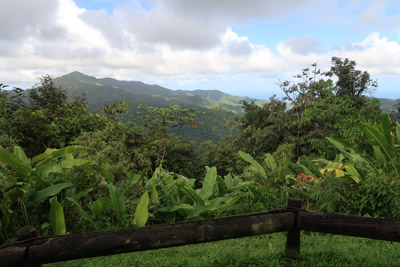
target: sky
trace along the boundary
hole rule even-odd
[[[358,69],[367,70],[379,85],[373,96],[396,99],[400,97],[400,1],[396,0],[331,0],[324,1],[316,0],[203,0],[199,1],[185,0],[0,0],[0,83],[30,89],[42,75],[49,74],[56,77],[76,71],[92,76],[141,81],[151,84],[156,84],[172,89],[217,89],[229,94],[263,99],[267,99],[273,95],[283,96],[278,82],[287,80],[294,81],[293,76],[316,62],[322,71],[329,70],[332,56],[355,60]]]

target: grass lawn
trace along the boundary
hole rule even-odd
[[[267,235],[228,240],[202,244],[131,253],[49,264],[44,266],[153,266],[250,266],[288,266],[284,255],[286,238],[285,233]],[[400,266],[400,243],[342,236],[325,234],[307,233],[302,232],[301,241],[301,255],[298,260],[292,262],[290,266]]]

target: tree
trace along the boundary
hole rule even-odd
[[[167,150],[170,146],[174,139],[172,134],[167,133],[170,128],[180,128],[188,124],[194,126],[195,111],[189,108],[177,105],[172,105],[168,108],[150,107],[143,104],[138,107],[144,110],[140,117],[142,122],[141,125],[143,129],[142,135],[147,141],[148,146],[154,146],[148,150],[157,153],[153,157],[154,169],[163,162],[167,154]]]
[[[362,137],[361,130],[359,126],[360,122],[366,122],[373,123],[379,120],[381,112],[377,101],[367,99],[362,93],[369,92],[377,86],[377,82],[371,80],[368,72],[363,72],[355,69],[356,63],[348,59],[343,60],[333,57],[331,70],[327,72],[322,72],[315,63],[309,68],[303,69],[302,73],[293,77],[297,80],[280,82],[279,85],[285,95],[282,100],[272,99],[261,108],[252,103],[243,103],[245,114],[243,118],[239,120],[239,140],[241,149],[257,157],[265,153],[272,153],[282,144],[294,145],[296,157],[316,154],[327,157],[333,157],[335,152],[333,146],[324,138],[331,136],[343,138],[366,145],[366,141]],[[337,82],[330,78],[335,75]],[[285,108],[288,101],[289,109]]]
[[[334,74],[337,78],[336,87],[336,96],[343,96],[348,95],[355,98],[360,98],[363,94],[367,93],[371,94],[377,87],[378,85],[376,80],[371,80],[370,75],[367,71],[363,71],[355,69],[356,65],[356,62],[347,58],[343,59],[336,57],[332,57],[332,63],[331,70],[325,73],[328,77],[332,77]]]
[[[332,98],[333,90],[334,90],[332,80],[326,80],[321,77],[325,75],[322,74],[316,63],[311,65],[312,68],[307,68],[303,69],[302,74],[295,75],[294,78],[301,80],[296,83],[287,81],[279,83],[280,88],[285,94],[284,101],[290,101],[291,108],[287,112],[291,122],[288,132],[292,135],[289,142],[294,143],[297,157],[304,153],[303,148],[308,146],[310,138],[316,137],[321,138],[321,135],[326,134],[323,128],[324,123],[320,118],[318,122],[314,120],[317,118],[313,118],[314,113],[310,111],[317,105],[324,110],[330,103],[326,100]],[[308,150],[306,154],[311,153]],[[314,114],[317,115],[318,111]]]
[[[261,156],[266,153],[272,153],[278,148],[279,144],[286,140],[286,133],[290,123],[289,119],[286,112],[286,103],[277,99],[273,96],[269,101],[262,106],[258,106],[254,101],[250,103],[245,101],[242,103],[245,115],[237,120],[239,133],[238,140],[240,144],[238,147],[242,150],[251,154],[256,157]]]
[[[67,94],[66,90],[62,88],[55,85],[54,81],[54,77],[49,75],[45,75],[40,78],[40,83],[36,85],[31,89],[28,90],[29,97],[31,106],[31,108],[36,110],[39,109],[44,110],[49,113],[54,115],[58,114],[60,107],[66,102],[67,98]]]
[[[10,92],[5,92],[3,84],[0,89],[0,103],[2,104],[0,110],[0,146],[9,148],[11,144],[19,144],[29,157],[43,152],[47,148],[60,148],[68,145],[78,136],[83,132],[95,130],[102,126],[105,118],[89,112],[87,103],[85,99],[81,97],[77,97],[72,102],[67,102],[67,93],[65,89],[56,86],[51,76],[45,75],[40,80],[40,82],[26,92],[19,88],[15,88]],[[27,101],[24,99],[27,95]]]
[[[14,111],[19,108],[17,106],[22,104],[22,100],[20,101],[21,94],[19,88],[14,88],[15,95],[9,95],[11,94],[4,89],[9,86],[0,83],[0,148],[7,149],[11,150],[13,146],[17,143],[16,137],[11,130],[10,125],[11,123],[15,123],[14,116]]]

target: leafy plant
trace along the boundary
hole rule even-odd
[[[135,211],[135,215],[133,220],[133,224],[139,227],[142,227],[146,225],[147,220],[149,216],[148,208],[149,202],[149,196],[147,190],[142,196],[140,199]]]
[[[396,189],[400,181],[398,171],[399,164],[398,159],[398,134],[400,131],[400,126],[396,124],[396,135],[392,124],[387,114],[381,117],[381,123],[372,125],[364,123],[361,128],[370,146],[370,149],[359,149],[342,139],[330,137],[326,139],[333,144],[340,152],[332,162],[324,159],[314,160],[313,162],[320,166],[321,179],[317,183],[309,187],[299,194],[307,198],[311,207],[324,211],[331,212],[349,213],[358,215],[377,216],[392,218],[399,218],[400,195]],[[295,191],[295,187],[290,189]]]
[[[217,171],[215,167],[207,167],[205,176],[202,187],[198,189],[194,188],[195,183],[194,179],[189,179],[183,176],[174,174],[166,171],[160,165],[156,170],[152,178],[148,180],[145,187],[147,191],[151,191],[152,198],[150,208],[155,220],[168,223],[185,220],[198,219],[213,216],[220,216],[226,212],[230,211],[236,208],[238,197],[234,196],[234,193],[238,184],[238,180],[229,175],[222,178],[217,175]]]
[[[46,214],[43,209],[48,209],[45,201],[50,198],[59,195],[68,188],[73,187],[73,183],[66,182],[68,171],[92,163],[88,160],[76,159],[71,154],[88,149],[84,147],[74,146],[58,149],[47,149],[45,152],[30,159],[26,156],[24,152],[20,147],[16,146],[13,153],[6,150],[0,149],[0,180],[2,195],[2,211],[4,219],[2,219],[2,235],[6,235],[4,231],[8,231],[10,225],[9,221],[13,220],[14,232],[16,227],[24,225],[36,224],[40,224],[40,219],[38,214]],[[56,202],[52,199],[50,208],[51,212],[51,219],[53,230],[60,234],[63,232],[61,225],[62,217],[60,212],[62,209],[60,202]],[[18,220],[20,215],[24,220]]]
[[[108,187],[110,195],[111,203],[112,206],[116,214],[118,225],[121,229],[123,227],[126,221],[126,212],[125,201],[124,197],[119,190],[119,189],[114,186],[115,185],[110,184]]]
[[[53,229],[53,233],[56,235],[64,235],[66,231],[65,219],[64,218],[64,211],[62,205],[54,198],[49,202],[51,203],[50,214],[50,222]]]
[[[264,180],[264,181],[268,182],[268,179],[267,174],[264,169],[258,162],[254,160],[252,156],[247,153],[243,152],[244,151],[239,151],[239,155],[246,161],[251,164],[251,165],[261,176]],[[272,160],[270,158],[270,164],[272,164]]]

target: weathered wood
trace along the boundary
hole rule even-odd
[[[26,252],[28,248],[26,246],[22,247],[18,247],[12,246],[11,247],[7,247],[3,248],[0,249],[0,266],[24,266],[26,261],[25,258]]]
[[[381,219],[353,216],[329,214],[319,213],[315,212],[299,211],[297,215],[297,227],[301,230],[305,230],[317,232],[343,235],[368,238],[382,240],[400,242],[400,220]]]
[[[20,260],[24,258],[30,262],[35,263],[47,263],[99,256],[161,248],[207,242],[263,234],[286,231],[292,228],[295,223],[295,214],[291,212],[283,212],[277,213],[260,213],[220,218],[198,221],[173,224],[152,226],[139,228],[132,228],[119,230],[39,238],[31,240],[28,242],[22,242],[12,245],[0,247],[0,263],[9,263],[4,266],[20,266]]]
[[[286,251],[286,255],[289,259],[297,257],[300,253],[300,231],[297,226],[297,224],[294,224],[292,228],[287,232]],[[301,199],[297,198],[292,198],[292,197],[288,199],[288,203],[287,208],[289,210],[293,210],[300,209],[302,204]],[[297,211],[295,211],[295,215],[297,218]]]
[[[36,228],[32,226],[27,226],[20,228],[17,232],[17,240],[19,241],[26,240],[37,237],[38,235]]]
[[[30,262],[26,257],[28,254],[29,249],[30,248],[26,247],[24,248],[18,248],[14,251],[7,251],[11,254],[8,255],[9,258],[8,261],[11,261],[11,258],[14,259],[20,264],[26,267],[40,267],[43,265]],[[29,240],[37,237],[38,235],[36,228],[32,226],[27,226],[20,228],[17,232],[17,241],[20,241]],[[23,253],[24,257],[19,259],[15,259],[15,257],[18,257],[20,253]],[[0,266],[3,266],[3,263],[0,263]]]
[[[289,197],[288,202],[287,208],[290,209],[301,209],[302,203],[300,198],[293,197]]]

